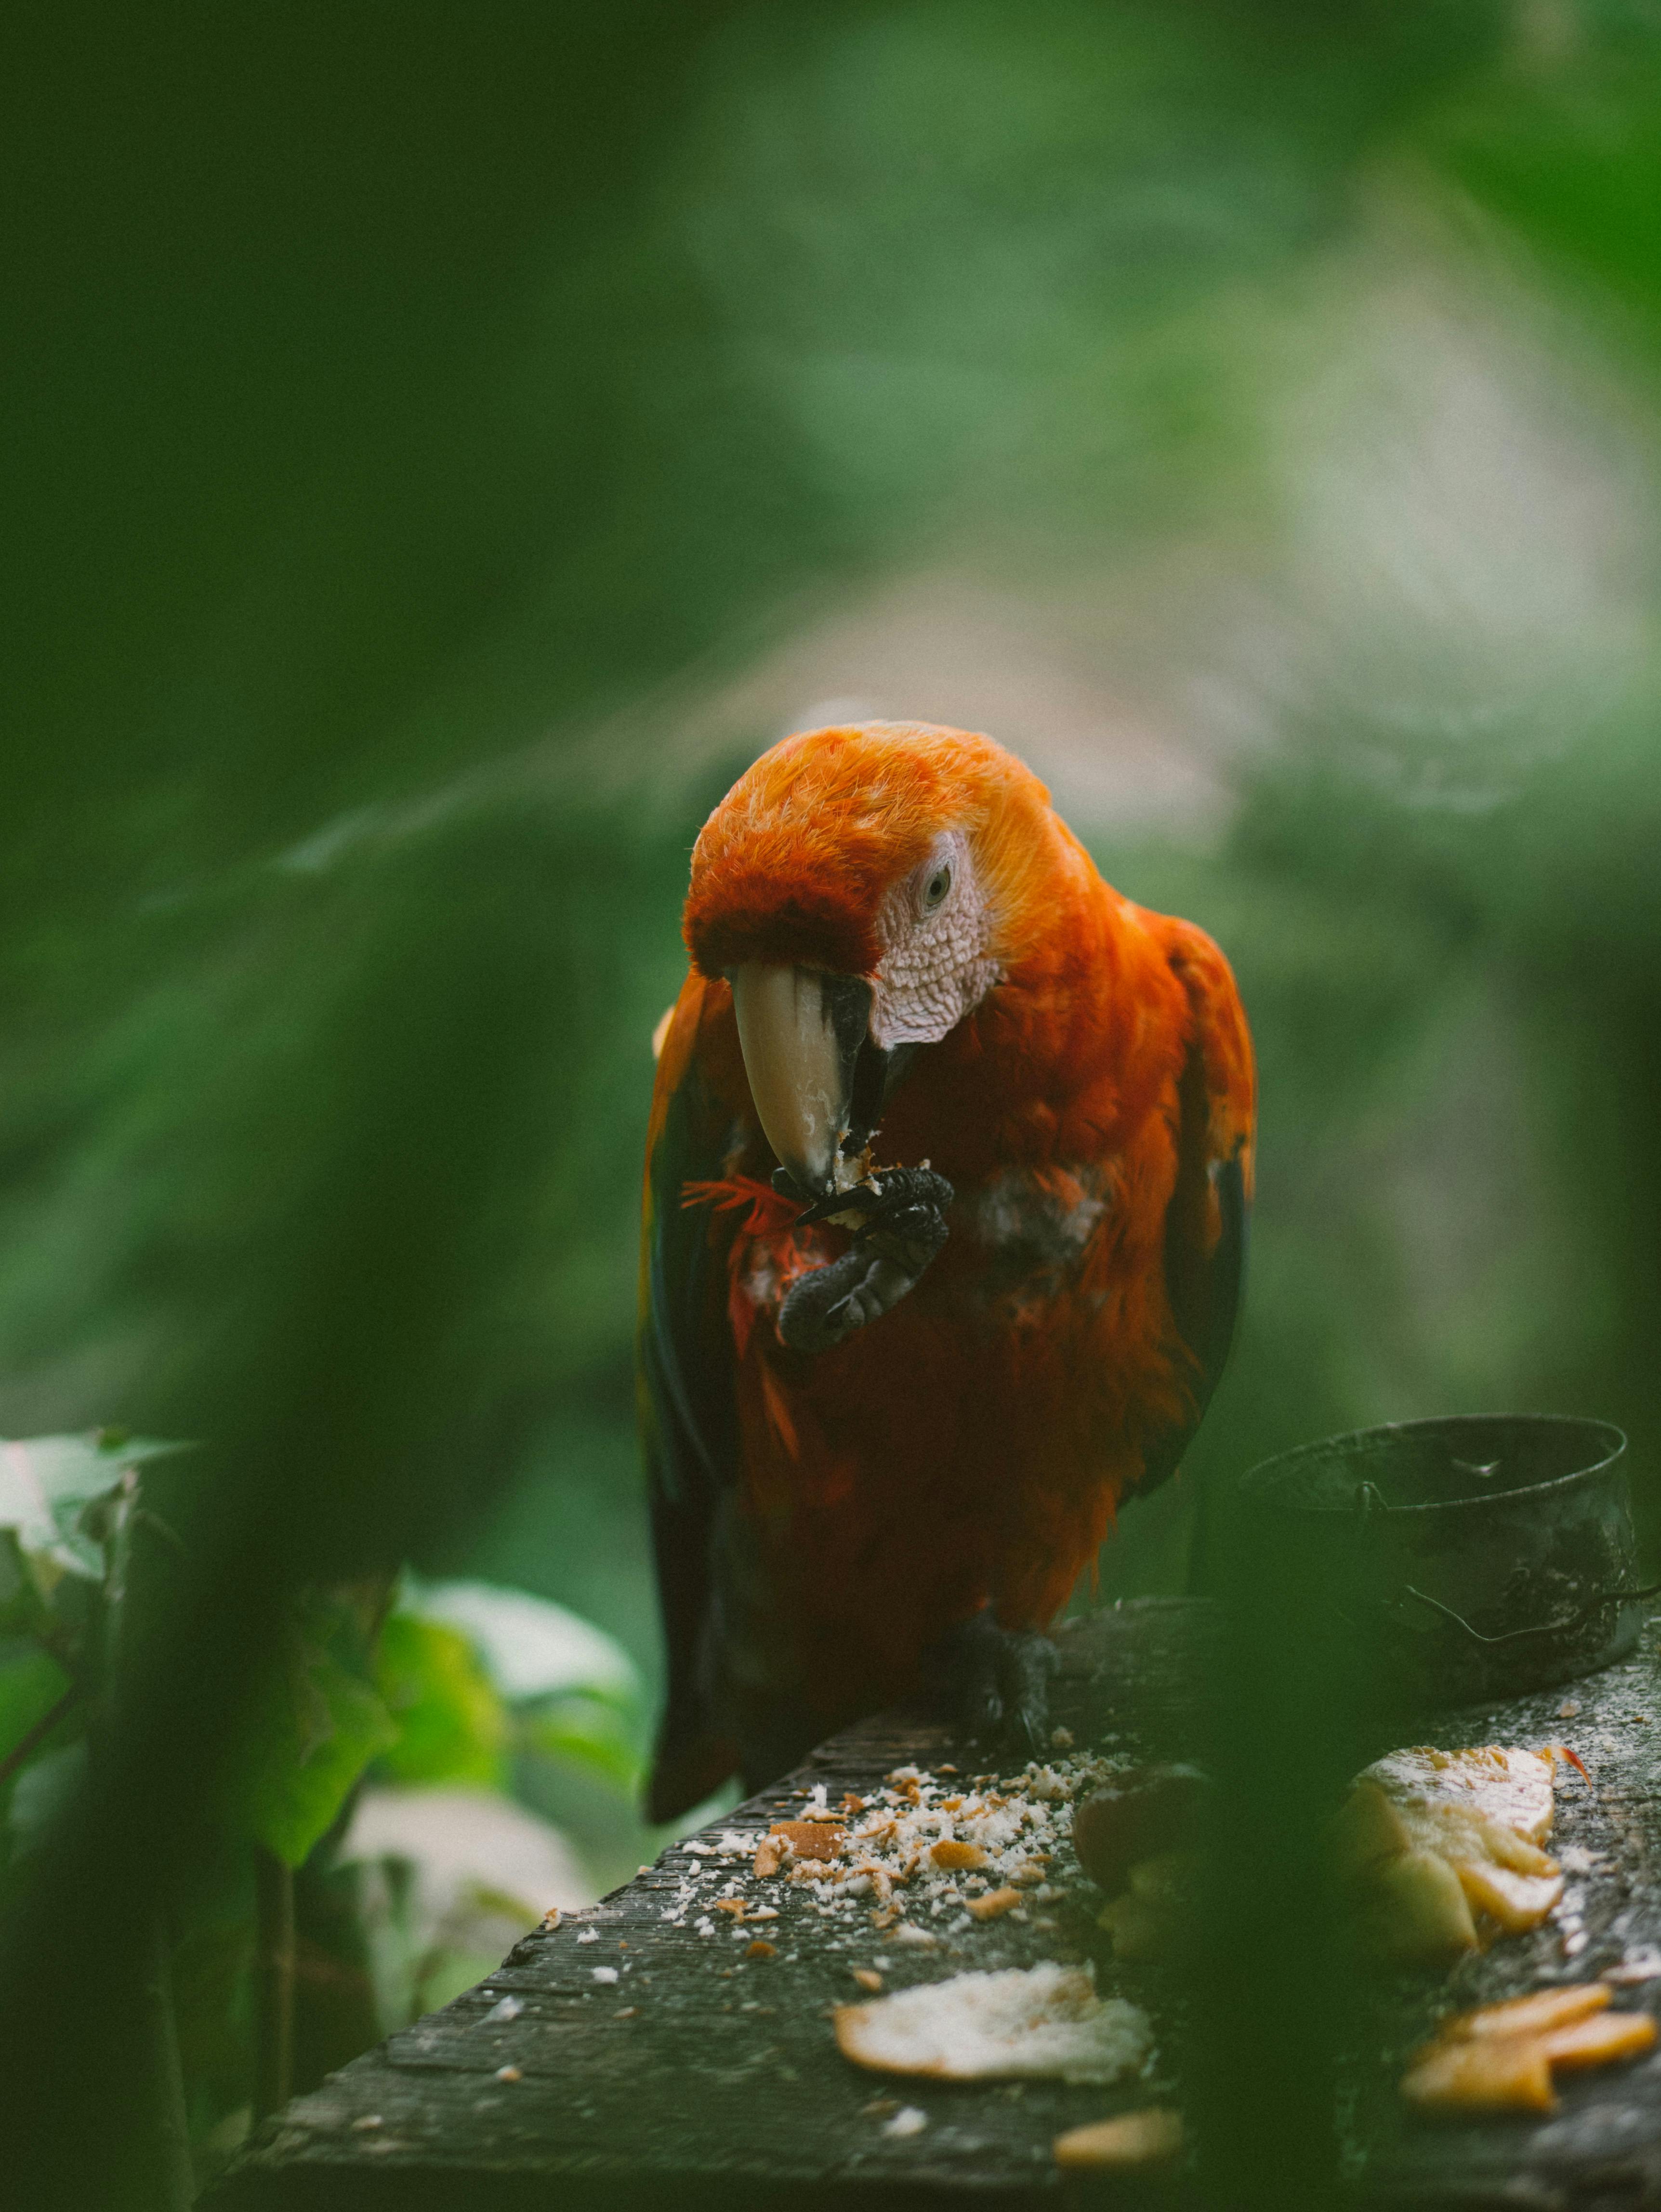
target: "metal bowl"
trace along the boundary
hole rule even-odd
[[[1208,1523],[1197,1569],[1202,1586],[1226,1596],[1231,1571],[1245,1571],[1270,1546],[1282,1581],[1289,1559],[1312,1607],[1372,1636],[1386,1674],[1429,1703],[1463,1703],[1522,1693],[1606,1666],[1632,1650],[1653,1590],[1639,1588],[1622,1433],[1608,1423],[1564,1416],[1505,1414],[1436,1419],[1374,1428],[1309,1443],[1258,1465],[1234,1484]]]

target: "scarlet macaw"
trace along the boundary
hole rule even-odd
[[[946,1667],[969,1723],[1036,1745],[1044,1722],[1046,1628],[1102,1544],[1120,1501],[1171,1473],[1218,1379],[1235,1322],[1251,1177],[1255,1075],[1244,1016],[1225,957],[1197,927],[1140,908],[1109,887],[1030,770],[987,738],[927,725],[874,723],[792,736],[760,757],[716,808],[695,845],[684,926],[691,968],[662,1034],[648,1142],[638,1375],[669,1682],[647,1809],[669,1820],[739,1771],[756,1789],[832,1729],[915,1689],[929,1654]]]

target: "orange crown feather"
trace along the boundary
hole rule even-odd
[[[876,723],[823,729],[788,738],[757,760],[711,815],[696,844],[682,929],[693,965],[711,979],[748,959],[788,962],[868,976],[882,957],[877,921],[886,890],[925,855],[934,834],[947,824],[975,834],[1010,807],[1029,822],[1048,813],[1048,793],[1035,775],[992,741],[978,735],[921,723]],[[986,856],[995,874],[1002,854],[995,848]]]

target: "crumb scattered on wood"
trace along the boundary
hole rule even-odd
[[[966,1900],[965,1909],[977,1922],[985,1922],[995,1919],[1023,1904],[1022,1892],[1014,1887],[1006,1886]]]
[[[902,2139],[921,2134],[928,2127],[928,2116],[917,2107],[903,2107],[886,2123],[882,2130],[885,2136],[892,2139]]]
[[[1169,2108],[1150,2107],[1071,2129],[1055,2138],[1052,2148],[1057,2164],[1068,2169],[1131,2167],[1165,2161],[1177,2156],[1183,2148],[1183,2132],[1181,2113]]]

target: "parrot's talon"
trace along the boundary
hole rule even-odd
[[[861,1328],[886,1313],[909,1292],[947,1240],[946,1212],[953,1195],[951,1183],[928,1169],[884,1169],[880,1180],[822,1200],[800,1218],[807,1221],[860,1205],[870,1210],[856,1229],[849,1251],[800,1277],[780,1308],[776,1328],[783,1344],[794,1350],[814,1353],[832,1348]]]
[[[996,1754],[1015,1758],[1022,1763],[1047,1755],[1050,1729],[1049,1685],[1061,1659],[1050,1638],[1035,1632],[1002,1630],[988,1607],[952,1630],[930,1654],[937,1686],[952,1703],[958,1726],[969,1741]]]

